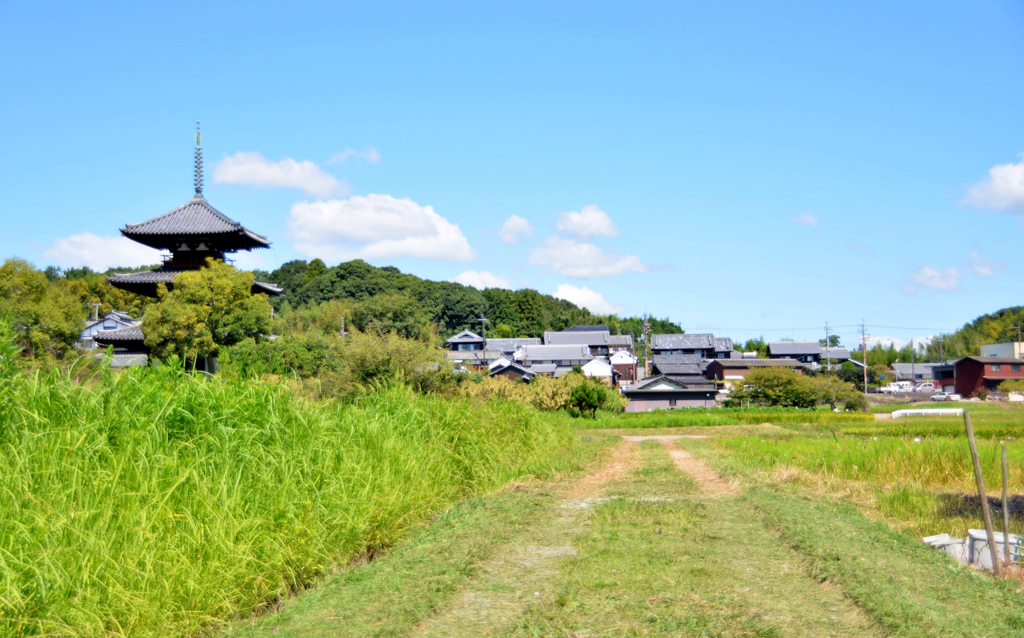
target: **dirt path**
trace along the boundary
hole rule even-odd
[[[551,512],[544,523],[528,529],[513,543],[479,566],[479,575],[448,609],[420,625],[414,635],[426,637],[487,636],[498,634],[530,604],[548,602],[553,598],[552,579],[557,575],[560,559],[577,554],[574,538],[581,532],[584,521],[590,514],[589,503],[597,500],[606,484],[621,480],[637,467],[635,453],[637,445],[631,441],[623,441],[613,451],[610,459],[601,469],[566,487],[565,496]]]
[[[690,475],[704,493],[715,495],[732,495],[739,494],[741,490],[738,485],[721,477],[702,461],[686,451],[675,446],[668,440],[658,440],[666,448],[675,466],[682,471]]]

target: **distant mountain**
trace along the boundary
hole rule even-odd
[[[613,334],[632,334],[638,344],[642,328],[642,319],[638,317],[621,318],[614,315],[596,315],[567,301],[529,289],[511,290],[492,288],[483,291],[456,283],[425,280],[390,266],[377,268],[361,260],[345,262],[328,268],[321,259],[309,261],[297,260],[288,262],[272,272],[257,271],[258,279],[280,285],[286,292],[271,302],[280,310],[286,303],[292,307],[322,303],[334,299],[364,300],[380,294],[401,294],[414,299],[438,324],[443,335],[450,335],[466,328],[479,332],[481,311],[488,317],[488,334],[502,336],[542,336],[544,331],[564,329],[576,325],[607,324]],[[682,333],[680,326],[665,319],[651,318],[651,331],[662,333]]]

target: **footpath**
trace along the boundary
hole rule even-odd
[[[573,480],[519,482],[486,497],[470,499],[426,526],[423,531],[371,563],[342,571],[317,588],[285,603],[281,612],[233,625],[229,636],[564,636],[570,638],[606,636],[1010,636],[1024,633],[1024,601],[1007,587],[951,565],[938,553],[871,520],[850,504],[822,500],[722,475],[723,457],[703,437],[624,436],[614,445],[599,468]],[[994,613],[972,614],[981,604]]]

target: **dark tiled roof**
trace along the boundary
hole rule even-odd
[[[658,373],[665,375],[689,375],[700,376],[701,372],[699,365],[680,365],[658,364],[653,367],[655,367]]]
[[[108,282],[116,287],[126,287],[155,286],[161,283],[170,286],[177,275],[186,272],[192,272],[192,269],[173,269],[161,268],[153,270],[130,273],[119,273],[107,278]],[[252,287],[252,292],[273,295],[279,295],[283,293],[283,289],[273,284],[256,281]]]
[[[714,348],[716,352],[725,352],[732,351],[734,347],[731,338],[714,338]]]
[[[633,335],[610,335],[608,341],[609,345],[624,345],[632,347],[634,342],[633,341]]]
[[[825,359],[826,353],[828,358],[833,359],[848,360],[850,357],[848,349],[844,347],[837,347],[828,349],[827,353],[825,347],[821,347],[821,357]]]
[[[586,345],[531,345],[524,347],[524,356],[529,361],[533,360],[540,361],[571,361],[588,360],[592,358]]]
[[[960,361],[969,360],[981,363],[994,364],[1014,364],[1019,365],[1024,363],[1024,360],[1012,357],[982,356],[968,356]]]
[[[712,334],[653,334],[651,347],[655,349],[714,349],[714,338]]]
[[[720,364],[723,368],[748,368],[778,366],[791,367],[802,367],[804,364],[792,358],[778,358],[776,359],[717,359],[709,362],[709,366],[716,364]]]
[[[106,330],[96,333],[93,338],[95,342],[102,345],[132,342],[138,342],[140,343],[144,341],[144,335],[140,325],[122,328],[114,330]]]
[[[671,355],[656,354],[651,356],[651,360],[654,365],[671,365],[698,364],[701,360],[701,356],[697,354]]]
[[[121,231],[123,235],[151,246],[149,238],[156,236],[181,236],[192,235],[201,237],[210,235],[237,234],[241,236],[246,248],[265,248],[271,245],[267,238],[250,231],[240,224],[229,218],[211,206],[203,199],[194,199],[188,203],[170,212],[147,221],[135,224],[128,224]]]
[[[624,390],[627,395],[634,392],[639,393],[655,395],[660,391],[648,389],[649,387],[656,384],[661,381],[667,381],[674,385],[680,390],[689,390],[707,392],[713,390],[713,384],[709,384],[705,379],[701,378],[694,379],[692,383],[688,383],[683,377],[674,377],[663,375],[648,377],[648,378]]]
[[[609,329],[607,325],[576,325],[565,330],[562,332],[588,332],[592,331],[603,332],[609,332]]]

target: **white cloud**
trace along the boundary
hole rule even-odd
[[[486,271],[477,271],[469,270],[461,273],[452,279],[451,281],[482,290],[489,288],[499,288],[510,289],[509,282],[503,278]]]
[[[368,146],[365,151],[357,151],[350,148],[336,154],[329,159],[326,164],[331,164],[342,163],[350,158],[354,157],[362,159],[370,164],[375,164],[382,158],[378,150],[371,146]]]
[[[636,255],[622,255],[604,251],[595,245],[557,237],[550,237],[541,245],[532,250],[529,257],[529,263],[549,267],[557,273],[565,276],[587,278],[612,276],[627,272],[644,272],[650,269]]]
[[[924,266],[910,275],[910,282],[902,284],[901,289],[904,294],[915,294],[920,287],[939,291],[959,291],[959,281],[963,273],[951,267],[946,268],[940,271],[928,266]]]
[[[597,236],[611,237],[618,234],[618,230],[608,215],[594,204],[583,207],[579,212],[573,211],[560,214],[557,226],[558,230],[582,237]]]
[[[249,271],[258,269],[263,270],[271,270],[268,262],[262,251],[239,251],[228,255],[228,259],[232,261],[234,266],[239,269]]]
[[[259,152],[239,152],[222,160],[215,165],[213,176],[216,183],[275,188],[296,188],[316,197],[343,196],[350,192],[349,185],[323,170],[313,162],[307,160],[300,162],[287,157],[278,162],[273,162],[264,158]]]
[[[514,214],[505,220],[499,232],[499,235],[503,243],[510,245],[516,244],[531,237],[535,228],[534,224],[528,220]]]
[[[916,350],[921,351],[934,339],[934,335],[912,337],[911,341],[895,337],[887,336],[869,336],[867,339],[867,345],[869,349],[874,347],[877,344],[881,344],[883,348],[888,348],[891,344],[897,350],[901,349],[913,341]],[[859,350],[861,344],[857,343],[855,347]],[[909,359],[908,361],[901,361],[901,363],[910,363]]]
[[[44,257],[56,265],[65,268],[86,266],[96,271],[104,271],[109,268],[119,266],[134,267],[161,263],[160,251],[138,243],[121,236],[98,236],[88,232],[84,232],[79,234],[57,239],[43,252]]]
[[[969,267],[969,271],[980,277],[995,277],[995,270],[1004,270],[1008,265],[981,258],[976,251],[971,251],[969,255],[971,263]]]
[[[292,206],[288,223],[289,235],[297,251],[309,257],[319,257],[326,260],[377,259],[408,257],[454,261],[468,261],[477,257],[459,227],[436,213],[432,206],[423,206],[409,199],[399,199],[384,194],[371,194],[366,196],[354,196],[348,199],[297,203]]]
[[[979,208],[1016,213],[1024,213],[1024,157],[1020,162],[994,166],[989,171],[989,177],[969,187],[966,197],[960,203]]]
[[[617,314],[622,313],[626,310],[622,305],[607,301],[602,293],[592,290],[588,286],[577,287],[570,284],[560,284],[552,296],[556,298],[569,301],[580,307],[586,308],[597,314]]]
[[[818,223],[817,218],[809,213],[805,212],[793,218],[793,223],[807,225],[817,229]]]

